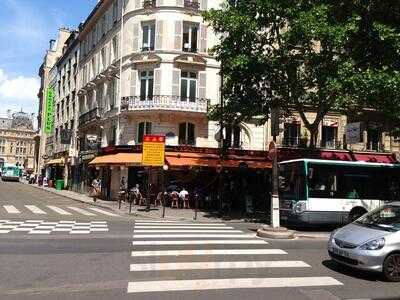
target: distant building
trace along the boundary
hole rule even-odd
[[[13,114],[11,118],[0,118],[0,165],[7,163],[17,164],[24,167],[26,169],[33,169],[34,163],[34,139],[35,133],[31,116],[21,111]]]

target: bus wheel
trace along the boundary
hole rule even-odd
[[[366,213],[368,212],[363,208],[354,208],[354,209],[350,211],[348,219],[348,223],[354,222],[356,220]]]

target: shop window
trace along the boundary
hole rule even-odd
[[[191,53],[197,52],[197,43],[198,29],[199,25],[197,24],[191,24],[184,23],[183,28],[183,41],[182,50],[185,52],[193,52]]]
[[[150,122],[140,122],[138,125],[137,142],[139,144],[141,144],[143,141],[143,136],[149,134],[151,134],[152,130],[152,123]]]
[[[140,72],[140,100],[142,101],[149,100],[153,100],[153,92],[154,76],[154,72],[152,71],[144,71]]]
[[[291,147],[292,146],[298,146],[300,141],[300,124],[296,123],[285,123],[284,126],[284,136],[283,145]]]
[[[194,102],[196,101],[197,81],[197,74],[193,72],[189,72],[183,71],[181,73],[181,101],[187,101]]]
[[[182,123],[180,124],[179,125],[179,144],[186,145],[195,145],[195,125],[191,123]]]
[[[143,39],[142,44],[142,51],[154,51],[155,39],[155,23],[146,23],[142,25],[142,35]]]

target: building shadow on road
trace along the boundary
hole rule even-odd
[[[383,278],[381,274],[372,272],[364,271],[353,269],[343,265],[341,265],[330,259],[322,261],[322,265],[331,270],[335,272],[340,273],[346,276],[355,278],[363,280],[376,282],[379,281],[383,281]]]

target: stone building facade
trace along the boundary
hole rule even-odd
[[[34,152],[35,144],[34,140],[35,132],[33,129],[32,117],[25,113],[19,112],[14,114],[9,118],[0,118],[0,164],[6,163],[17,164],[26,169],[33,170],[34,162]]]

